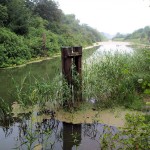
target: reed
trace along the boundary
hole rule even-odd
[[[108,108],[118,106],[123,106],[127,108],[141,109],[143,102],[140,93],[144,91],[142,88],[144,83],[139,82],[142,78],[142,82],[149,80],[149,67],[147,55],[144,51],[135,51],[134,54],[118,53],[120,52],[112,53],[105,53],[100,57],[94,58],[87,62],[85,60],[83,66],[82,83],[82,87],[83,101],[93,101],[96,108]],[[31,105],[40,104],[40,106],[44,106],[48,101],[53,108],[62,107],[64,103],[68,102],[67,103],[69,107],[74,107],[74,105],[70,105],[76,99],[72,100],[71,95],[70,89],[67,83],[63,78],[62,75],[57,75],[53,80],[49,79],[43,79],[37,80],[39,79],[34,78],[34,84],[26,83],[26,76],[23,80],[19,87],[17,84],[17,98],[18,102],[24,106]],[[79,80],[78,75],[74,72],[73,79],[76,84],[81,83],[77,80]]]
[[[145,59],[143,54],[138,53],[134,55],[128,54],[122,54],[117,52],[114,54],[106,53],[100,58],[95,61],[93,59],[90,64],[85,63],[84,67],[83,78],[83,91],[84,97],[87,101],[88,100],[94,99],[96,107],[104,107],[106,108],[121,105],[130,108],[140,109],[142,105],[142,101],[140,97],[137,89],[139,85],[138,80],[139,79],[142,72],[146,72],[145,64]]]

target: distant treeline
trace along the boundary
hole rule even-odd
[[[73,46],[77,45],[86,46],[98,41],[100,41],[104,38],[101,33],[96,30],[85,24],[80,24],[80,21],[76,18],[74,14],[65,15],[61,9],[59,9],[58,5],[55,1],[51,0],[0,0],[0,67],[4,67],[17,65],[22,64],[27,61],[33,58],[44,56],[49,56],[59,51],[61,46]]]
[[[113,39],[114,40],[127,40],[132,41],[145,43],[150,44],[150,26],[145,26],[147,27],[143,28],[137,30],[130,34],[124,35],[126,34],[117,33]]]

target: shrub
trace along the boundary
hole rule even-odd
[[[110,127],[108,127],[105,129],[106,131],[100,139],[101,143],[101,149],[107,150],[108,149],[113,149],[117,150],[121,149],[126,150],[145,150],[150,149],[150,127],[149,123],[146,119],[145,115],[136,114],[132,115],[128,114],[127,113],[126,118],[127,123],[125,127],[119,129],[119,131],[115,133],[112,133],[110,129]],[[109,130],[110,132],[108,132]]]
[[[11,65],[17,65],[18,63],[17,59],[18,60],[27,60],[31,58],[31,56],[28,46],[24,44],[24,38],[20,36],[18,36],[14,33],[10,31],[9,30],[4,28],[0,28],[0,51],[1,55],[0,60],[0,67],[3,67]]]

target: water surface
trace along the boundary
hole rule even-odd
[[[49,81],[53,80],[56,76],[61,74],[61,60],[60,56],[59,56],[51,59],[29,64],[25,66],[16,68],[8,69],[0,69],[0,97],[9,103],[15,101],[15,95],[17,86],[20,86],[22,82],[25,78],[26,81],[24,81],[30,85],[33,85],[36,79],[38,80],[42,80],[43,79],[47,81]],[[85,59],[92,55],[94,51],[96,51],[98,47],[90,49],[87,50],[84,50],[83,55],[83,59]]]
[[[39,149],[48,150],[46,149],[53,150],[76,150],[77,148],[80,150],[89,150],[93,149],[95,150],[99,150],[101,146],[100,143],[100,138],[102,138],[103,134],[107,132],[113,134],[119,131],[115,128],[117,127],[109,126],[108,126],[104,124],[95,123],[91,124],[76,124],[64,123],[59,121],[52,118],[50,119],[45,119],[41,122],[32,123],[31,120],[27,120],[25,119],[21,121],[21,120],[9,126],[9,128],[5,127],[1,127],[0,130],[0,149],[5,150],[10,150],[13,148],[17,148],[21,150],[26,150],[29,145],[29,142],[31,142],[30,149],[34,148],[36,145],[41,148]],[[31,128],[32,125],[32,130]]]
[[[113,126],[109,126],[105,124],[94,123],[88,124],[85,123],[81,124],[70,124],[56,120],[53,118],[47,119],[43,119],[42,122],[37,121],[31,122],[33,121],[28,114],[24,114],[23,119],[15,118],[12,119],[4,118],[4,120],[0,120],[0,149],[5,150],[10,150],[13,148],[19,148],[22,150],[26,150],[31,141],[31,149],[36,145],[40,148],[46,149],[63,150],[74,150],[78,147],[79,150],[89,150],[93,149],[95,150],[100,149],[101,145],[100,143],[100,139],[106,131],[108,133],[108,126],[110,128],[110,132],[114,133],[119,131]],[[42,79],[51,80],[61,73],[61,61],[60,57],[36,63],[29,64],[24,67],[9,69],[4,69],[0,70],[0,97],[9,103],[15,101],[15,94],[17,85],[21,84],[22,80],[25,79],[28,84],[33,85],[36,79]],[[92,50],[85,50],[83,54],[84,58],[88,61],[89,57],[102,56],[104,52],[112,53],[118,51],[128,53],[132,53],[132,49],[124,45],[120,45],[113,43],[107,45],[104,44],[95,50],[91,49]]]

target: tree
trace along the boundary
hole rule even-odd
[[[144,39],[146,36],[146,35],[144,31],[141,35],[141,36],[140,40]]]
[[[23,35],[28,33],[28,28],[29,22],[30,12],[25,6],[25,1],[23,0],[11,0],[8,4],[7,2],[8,16],[8,27],[10,27],[14,32],[18,34]]]
[[[48,20],[50,22],[55,22],[53,21],[59,22],[61,20],[62,14],[62,12],[59,8],[58,10],[58,6],[57,3],[51,0],[39,0],[35,3],[37,3],[35,7],[35,13],[42,17],[44,19]]]
[[[147,34],[148,36],[148,40],[150,44],[150,31],[149,30]]]
[[[6,5],[10,2],[12,1],[10,0],[0,0],[0,4],[2,5]]]
[[[35,4],[33,0],[25,0],[25,3],[26,7],[32,11],[34,10],[34,8]]]
[[[0,3],[0,26],[3,26],[7,20],[8,18],[7,7],[6,6],[2,6]]]

